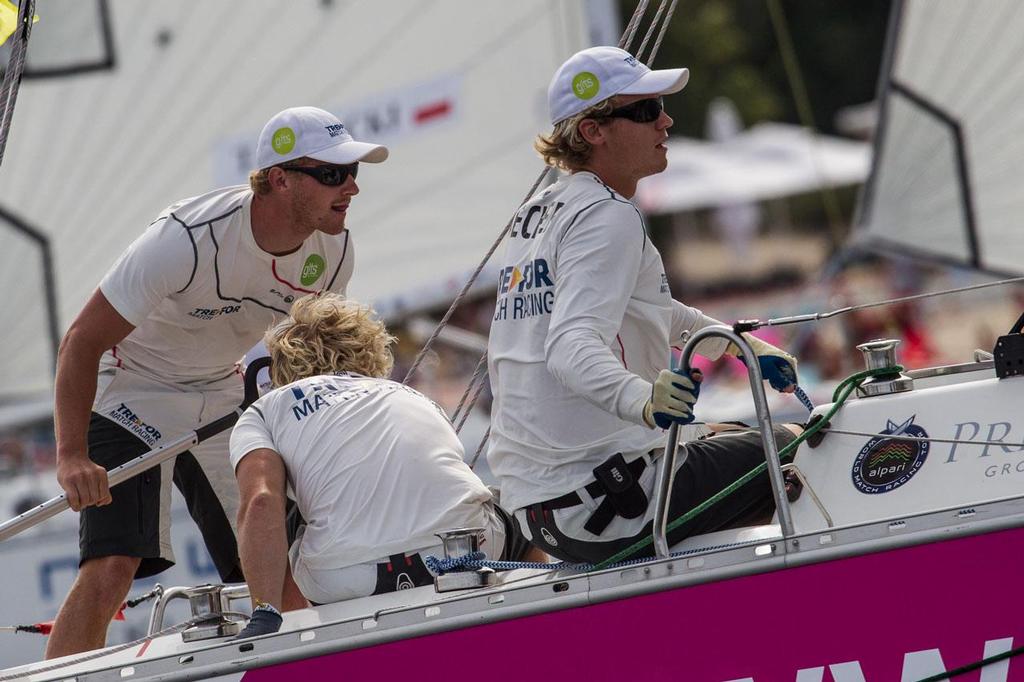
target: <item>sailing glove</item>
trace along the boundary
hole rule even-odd
[[[645,405],[643,412],[644,421],[650,426],[657,426],[663,429],[669,428],[672,423],[687,424],[694,420],[692,409],[698,397],[700,384],[703,378],[701,371],[693,368],[688,378],[681,370],[666,370],[660,372],[652,388],[652,395]]]
[[[244,639],[276,632],[279,630],[282,624],[282,617],[278,610],[269,604],[262,604],[254,609],[247,625],[234,639]]]
[[[786,352],[748,333],[743,333],[743,337],[750,345],[757,357],[763,379],[767,380],[771,387],[781,392],[793,392],[797,384],[797,360]],[[732,343],[728,350],[746,364],[745,358],[741,357],[738,348]]]

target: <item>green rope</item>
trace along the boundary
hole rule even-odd
[[[858,386],[866,379],[875,376],[892,374],[903,370],[902,366],[897,366],[863,371],[850,376],[838,385],[833,395],[833,407],[820,419],[778,452],[780,462],[795,454],[799,445],[824,427]],[[767,462],[763,462],[717,493],[668,524],[666,533],[674,529],[695,517],[719,501],[728,496],[759,475],[767,469]],[[653,535],[640,540],[596,565],[594,570],[602,570],[610,565],[631,557],[637,552],[645,548],[653,543]]]

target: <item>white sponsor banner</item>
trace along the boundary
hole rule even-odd
[[[342,121],[355,140],[393,145],[407,138],[449,128],[458,121],[463,78],[458,74],[447,74],[437,78],[377,94],[354,103],[347,103],[328,109]],[[256,169],[256,143],[260,130],[250,130],[228,136],[214,143],[213,154],[214,181],[218,185],[246,184],[250,170]]]

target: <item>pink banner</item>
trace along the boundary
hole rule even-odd
[[[460,679],[470,674],[488,682],[529,680],[653,680],[786,682],[911,682],[1024,645],[1024,596],[1021,551],[1024,529],[1015,529],[697,586],[389,643],[245,673],[245,680],[326,679],[349,680],[392,679]],[[956,677],[957,681],[998,682],[1024,679],[1024,656]]]

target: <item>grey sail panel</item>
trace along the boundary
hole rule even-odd
[[[858,239],[867,244],[997,272],[1024,273],[1024,231],[1018,226],[1024,205],[1024,194],[1019,189],[1024,178],[1024,110],[1018,105],[1024,88],[1024,73],[1017,67],[1024,54],[1024,5],[1014,0],[989,0],[983,3],[963,3],[956,0],[905,0],[894,9],[888,73],[882,73],[880,118],[871,176],[862,201]]]
[[[41,293],[24,305],[43,309],[9,312],[0,352],[18,374],[5,373],[0,400],[52,382],[52,317],[61,335],[119,253],[171,202],[218,186],[246,182],[257,135],[269,116],[288,106],[317,105],[339,114],[357,136],[389,145],[392,159],[359,174],[360,193],[348,214],[357,263],[348,293],[390,315],[448,302],[496,237],[542,166],[530,143],[547,126],[545,89],[557,65],[588,42],[584,0],[458,3],[406,0],[385,3],[258,0],[185,2],[83,1],[65,13],[61,2],[36,4],[40,20],[33,30],[28,62],[42,68],[89,64],[104,59],[103,25],[112,37],[112,67],[23,80],[2,171],[0,207],[34,227],[51,246],[55,286],[52,316]],[[0,270],[0,288],[44,290],[37,251],[21,234],[0,224],[0,250],[19,267]]]

